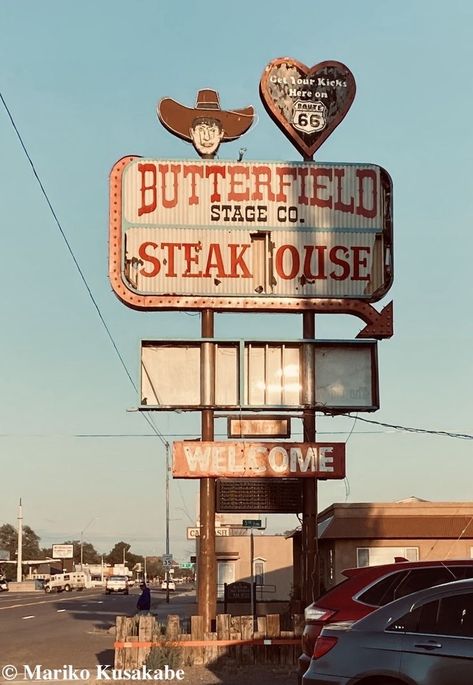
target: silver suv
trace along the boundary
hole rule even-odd
[[[106,579],[105,588],[105,593],[109,594],[113,592],[122,592],[125,594],[129,594],[128,576],[120,575],[113,575]]]

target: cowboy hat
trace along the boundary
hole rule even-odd
[[[254,110],[252,106],[242,109],[230,111],[221,110],[218,92],[210,89],[202,89],[197,92],[196,104],[194,108],[187,107],[170,98],[164,98],[159,102],[157,110],[159,120],[170,132],[187,141],[191,141],[190,130],[196,119],[207,118],[219,121],[224,131],[222,142],[234,140],[240,137],[249,129],[254,119]]]

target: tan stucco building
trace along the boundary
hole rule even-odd
[[[412,560],[473,558],[473,502],[432,502],[411,497],[394,503],[336,503],[321,512],[318,517],[319,547],[321,586],[327,589],[342,579],[341,573],[345,568],[394,562],[396,556]],[[297,551],[301,534],[294,536],[295,548],[295,582],[298,576]]]

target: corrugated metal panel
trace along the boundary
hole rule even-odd
[[[283,162],[228,162],[137,159],[129,164],[123,173],[123,219],[129,224],[184,227],[189,226],[232,226],[273,227],[362,228],[377,231],[383,227],[383,197],[379,166],[367,164],[326,164]]]
[[[124,276],[134,291],[144,294],[160,294],[244,296],[349,297],[366,298],[383,284],[382,251],[377,247],[382,238],[369,231],[353,230],[319,231],[279,229],[258,234],[248,227],[237,229],[181,228],[177,237],[175,227],[162,228],[129,228],[125,235]],[[262,246],[259,238],[262,234],[264,241]]]

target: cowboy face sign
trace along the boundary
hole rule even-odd
[[[254,119],[254,110],[252,106],[241,109],[228,111],[220,109],[219,93],[209,88],[198,91],[195,108],[189,108],[169,98],[163,98],[158,105],[157,111],[159,120],[168,131],[184,140],[192,143],[200,156],[205,159],[210,159],[214,158],[221,143],[235,140],[245,133],[250,127]]]
[[[190,131],[190,137],[195,148],[202,158],[212,158],[216,153],[224,136],[224,132],[219,121],[215,119],[203,118],[198,118],[193,121]]]

